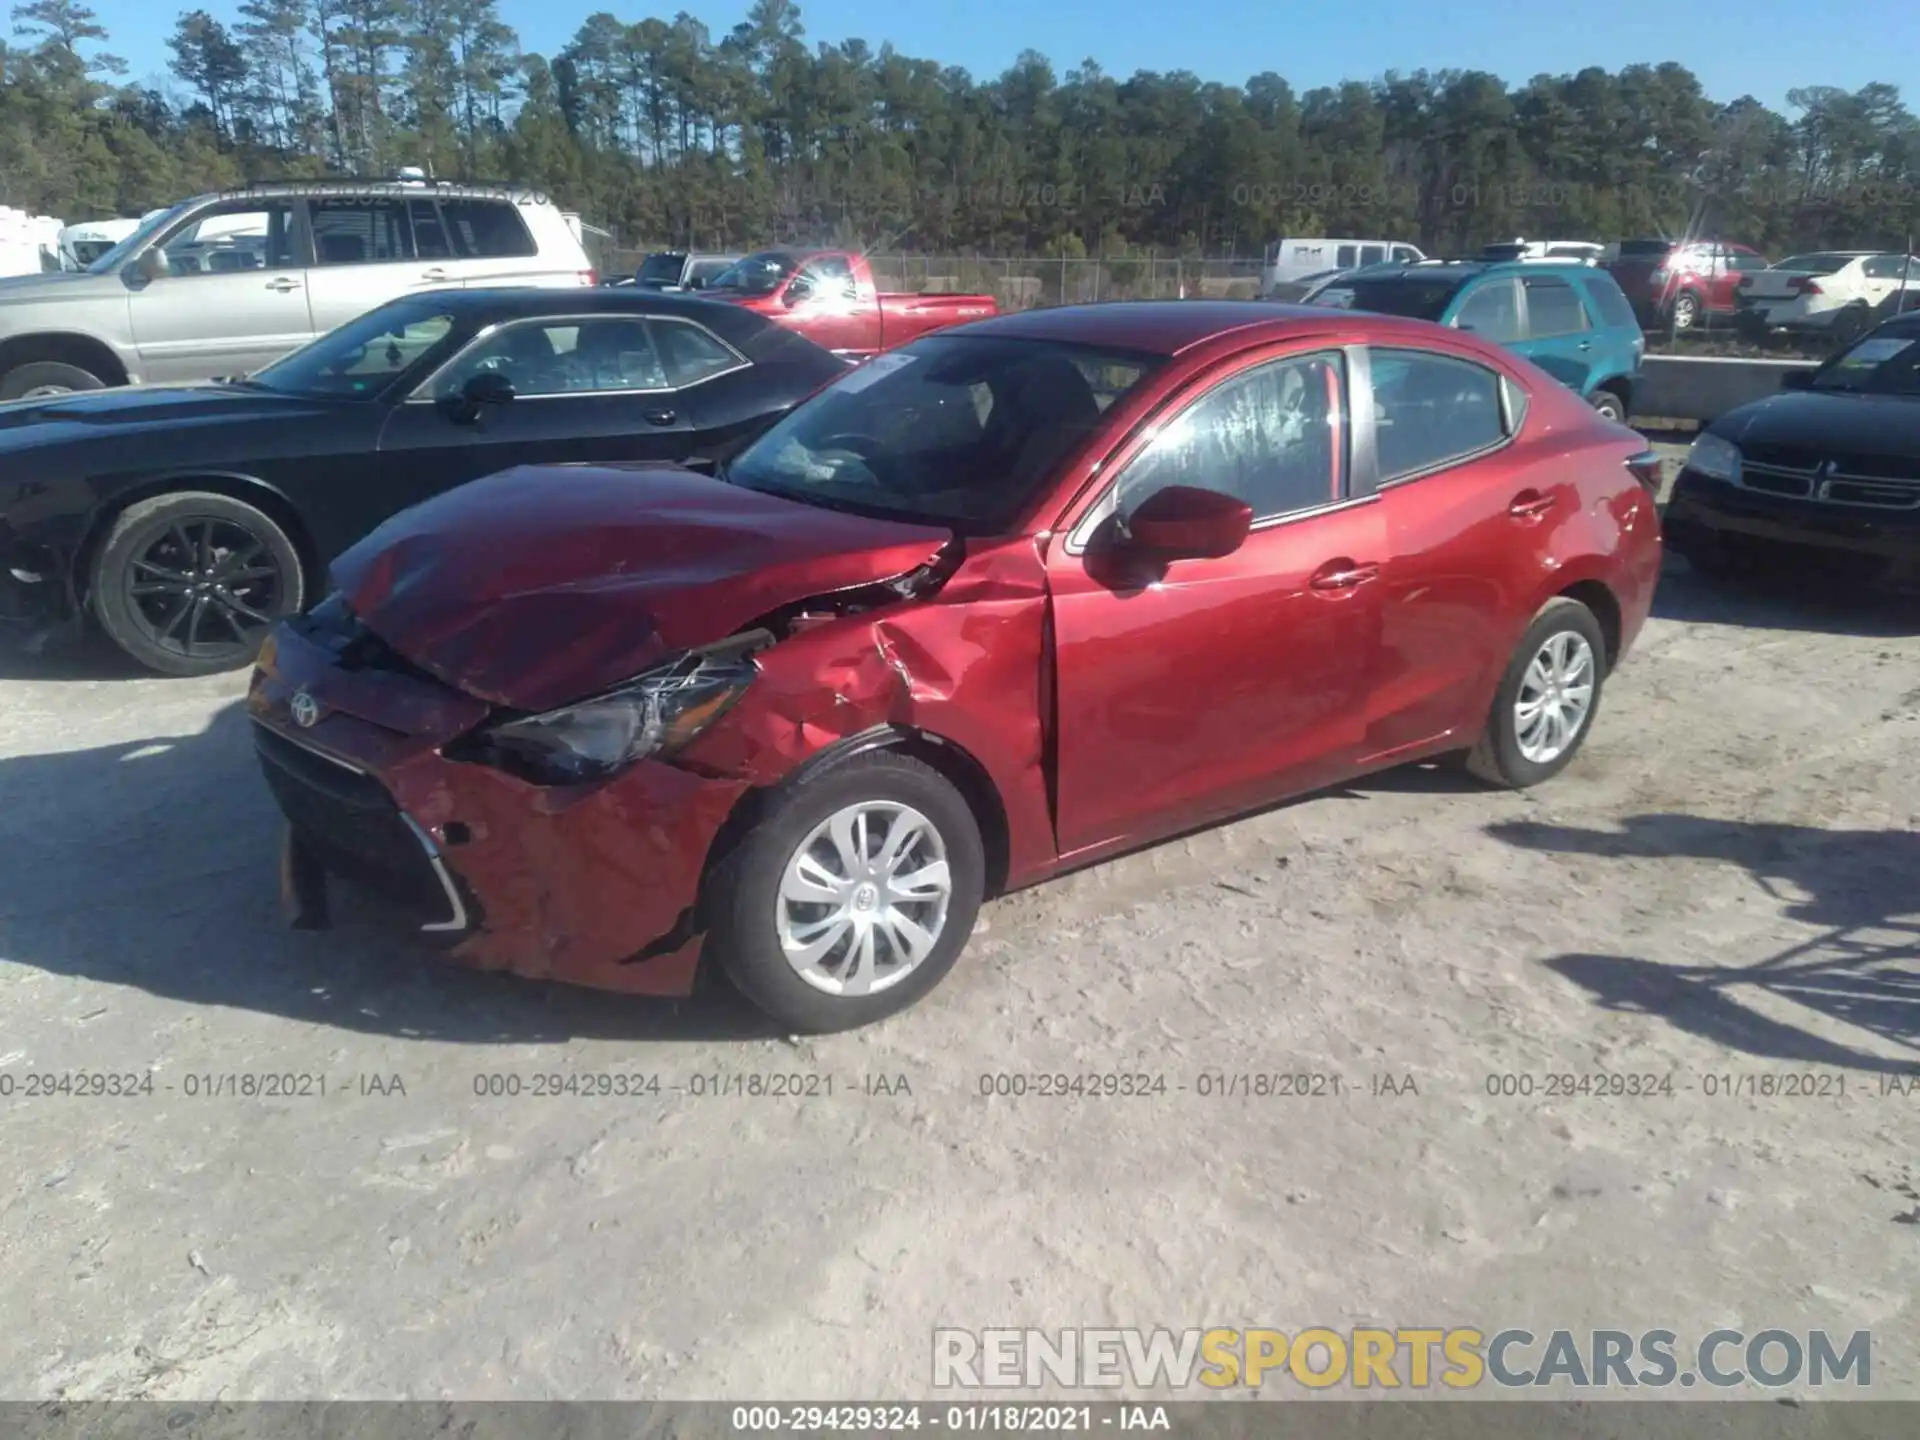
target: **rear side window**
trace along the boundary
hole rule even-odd
[[[1357,264],[1357,247],[1352,245],[1342,245],[1337,248],[1336,259],[1336,266],[1341,269],[1352,268]]]
[[[1550,338],[1580,332],[1590,328],[1578,295],[1570,284],[1557,278],[1529,277],[1525,282],[1527,298],[1527,336],[1534,339]]]
[[[1736,250],[1727,252],[1727,263],[1731,269],[1741,272],[1761,270],[1767,268],[1767,262],[1763,256],[1753,252]]]
[[[649,322],[655,347],[665,367],[670,385],[681,388],[743,365],[741,358],[701,327],[689,322],[655,319]]]
[[[462,258],[488,259],[532,257],[538,255],[538,248],[516,206],[508,202],[477,200],[444,200],[440,207],[457,254]]]
[[[1588,295],[1596,310],[1603,326],[1610,328],[1638,328],[1638,322],[1630,303],[1615,281],[1602,271],[1585,278],[1585,282]]]
[[[1509,434],[1501,376],[1479,364],[1416,350],[1380,348],[1370,351],[1371,383],[1380,484],[1434,471],[1503,443]]]
[[[395,262],[416,258],[407,203],[400,200],[367,200],[318,198],[308,201],[316,260],[320,266],[335,266]]]

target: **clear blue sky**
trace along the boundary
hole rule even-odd
[[[1789,88],[1826,83],[1852,90],[1875,80],[1899,84],[1910,105],[1920,108],[1920,3],[1905,0],[1703,0],[1681,7],[1581,5],[1500,0],[1375,0],[1373,4],[1217,0],[1184,6],[1161,0],[936,0],[932,5],[886,0],[801,0],[809,41],[863,38],[876,48],[885,40],[909,55],[965,66],[980,80],[1000,74],[1025,47],[1047,54],[1061,75],[1087,57],[1121,78],[1141,69],[1189,69],[1205,79],[1236,83],[1270,68],[1301,90],[1395,70],[1482,68],[1518,85],[1534,75],[1675,59],[1690,66],[1717,101],[1748,93],[1779,109]],[[575,0],[501,0],[501,11],[528,49],[551,55],[565,44],[588,14],[604,8],[628,21],[687,8],[719,36],[744,17],[747,2],[641,5]],[[165,39],[183,5],[167,0],[92,0],[136,80],[165,76]],[[239,0],[196,0],[221,18],[230,20]]]

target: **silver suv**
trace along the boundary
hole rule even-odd
[[[338,182],[268,182],[195,198],[156,215],[84,270],[0,280],[0,402],[125,384],[191,382],[251,372],[378,305],[417,290],[478,285],[592,286],[597,280],[572,218],[538,192],[517,187],[420,181]]]

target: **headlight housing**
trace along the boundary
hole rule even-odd
[[[735,704],[759,672],[750,654],[770,638],[758,632],[676,656],[606,693],[547,712],[498,722],[481,729],[466,748],[478,757],[541,784],[567,784],[604,779],[646,758],[670,756],[703,732]]]
[[[1739,483],[1741,468],[1741,454],[1737,446],[1721,437],[1702,433],[1694,442],[1689,451],[1686,466],[1709,478],[1733,484]]]

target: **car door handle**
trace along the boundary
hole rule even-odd
[[[1578,349],[1583,352],[1592,350],[1592,342],[1588,341],[1583,341],[1578,344]]]
[[[287,277],[279,277],[268,282],[266,288],[282,293],[286,293],[301,288],[301,282]]]
[[[1544,516],[1556,503],[1554,497],[1531,490],[1524,490],[1514,497],[1509,506],[1509,515],[1517,519],[1530,520]]]
[[[670,409],[656,409],[645,412],[644,417],[651,425],[662,427],[673,425],[677,419],[677,413]]]
[[[1309,587],[1317,591],[1348,591],[1376,579],[1379,574],[1379,566],[1375,564],[1359,564],[1345,557],[1327,562],[1309,580]]]
[[[437,267],[425,271],[421,278],[426,281],[437,282],[444,282],[449,278],[445,270]]]

